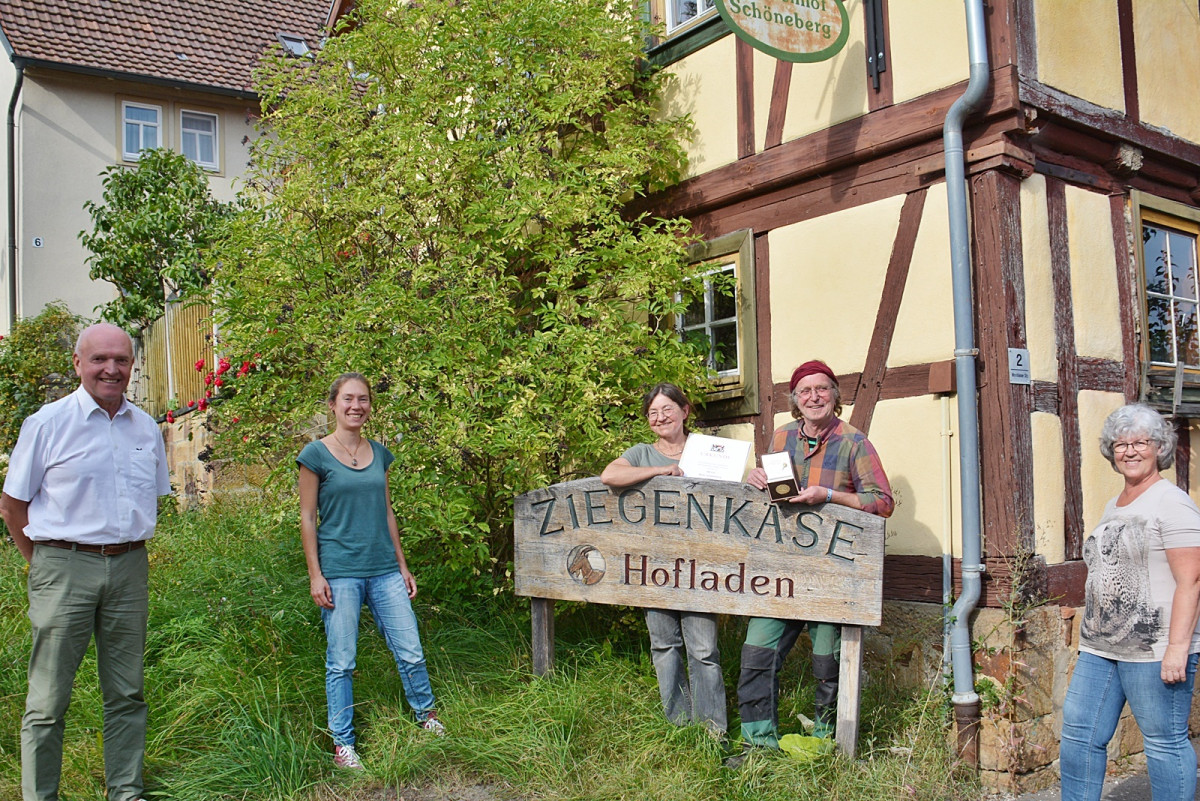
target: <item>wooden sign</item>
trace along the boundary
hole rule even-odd
[[[779,59],[792,62],[816,62],[830,59],[843,49],[849,39],[850,27],[849,16],[843,0],[715,0],[718,13],[729,25],[735,34],[753,47]]]
[[[746,484],[672,477],[659,477],[632,487],[611,490],[596,477],[560,484],[521,495],[515,502],[515,591],[519,596],[876,626],[881,620],[884,519],[840,505],[771,504],[767,494]]]

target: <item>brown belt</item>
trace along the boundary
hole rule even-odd
[[[145,546],[145,540],[126,542],[127,543],[98,545],[92,544],[85,544],[61,540],[38,540],[34,543],[61,549],[74,550],[106,556],[120,555],[131,551],[139,549]]]

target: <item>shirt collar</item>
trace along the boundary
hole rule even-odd
[[[92,396],[86,390],[81,384],[74,393],[82,413],[85,419],[89,418],[94,412],[99,411],[107,417],[108,415],[107,411],[101,408]],[[122,397],[122,402],[120,407],[114,417],[130,413],[131,409],[129,402],[126,398]]]

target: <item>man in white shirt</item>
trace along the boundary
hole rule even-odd
[[[23,801],[57,801],[61,770],[65,717],[76,672],[91,638],[95,636],[98,672],[104,701],[104,758],[109,801],[135,801],[141,796],[147,710],[143,688],[143,663],[148,605],[146,541],[154,534],[158,496],[171,493],[162,435],[152,418],[125,400],[133,359],[131,339],[121,328],[102,322],[83,330],[76,345],[73,364],[82,384],[73,394],[43,407],[25,421],[13,451],[0,502],[0,512],[17,547],[29,563],[28,590],[32,638],[26,707],[21,729]]]

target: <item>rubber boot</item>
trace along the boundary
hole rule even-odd
[[[815,714],[813,736],[829,739],[834,735],[837,717],[837,702],[839,683],[839,667],[837,659],[831,655],[813,655],[813,672],[817,682],[815,690]]]

